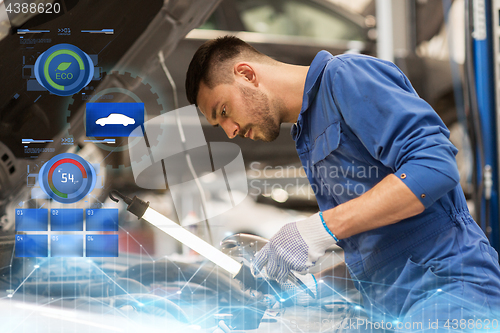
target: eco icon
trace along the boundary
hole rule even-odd
[[[90,83],[94,75],[94,65],[90,57],[76,46],[69,44],[58,44],[50,48],[38,57],[35,64],[35,75],[38,82],[51,93],[61,96],[69,96],[78,92],[83,88]]]

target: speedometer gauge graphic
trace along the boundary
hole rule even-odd
[[[96,174],[94,168],[84,159],[77,155],[69,153],[64,153],[54,157],[44,164],[41,169],[39,175],[39,182],[40,186],[45,193],[53,199],[62,203],[73,203],[82,199],[86,196],[94,189],[96,182]]]

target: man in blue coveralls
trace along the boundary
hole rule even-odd
[[[435,322],[439,320],[438,332],[475,328],[489,320],[491,327],[493,313],[500,310],[500,271],[497,254],[469,213],[461,187],[455,157],[457,150],[449,141],[449,131],[434,110],[419,97],[404,74],[392,63],[368,56],[349,54],[334,56],[325,51],[319,52],[309,67],[286,64],[274,60],[237,38],[228,36],[206,42],[196,52],[189,66],[186,81],[187,99],[197,106],[211,124],[222,127],[230,139],[237,135],[255,140],[272,141],[278,136],[281,122],[293,123],[292,134],[298,153],[311,185],[317,190],[316,197],[321,211],[307,219],[285,225],[256,256],[253,263],[254,273],[266,268],[268,277],[283,283],[291,271],[303,272],[313,265],[334,242],[344,249],[346,264],[358,290],[363,294],[365,308],[376,318],[418,324],[409,331],[436,329]],[[401,331],[411,326],[399,325]]]

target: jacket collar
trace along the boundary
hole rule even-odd
[[[333,57],[329,52],[325,51],[320,51],[315,57],[312,62],[310,66],[307,74],[304,88],[304,92],[302,105],[300,113],[296,124],[292,127],[291,134],[294,140],[297,140],[301,133],[302,121],[302,117],[303,113],[307,111],[311,103],[314,99],[318,91],[320,79],[327,64]]]

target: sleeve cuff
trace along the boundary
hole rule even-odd
[[[426,208],[430,207],[433,203],[441,198],[445,194],[457,186],[458,182],[436,170],[415,164],[407,163],[393,174],[396,176],[410,189]]]

